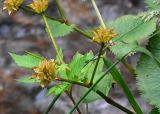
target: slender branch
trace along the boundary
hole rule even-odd
[[[74,30],[84,36],[89,39],[92,39],[92,37],[82,30],[75,26],[72,26]]]
[[[44,114],[48,114],[49,112],[56,102],[61,95],[61,94],[57,95],[56,95],[53,100],[48,107],[44,113]]]
[[[68,114],[72,114],[73,112],[77,107],[83,100],[94,88],[106,75],[107,74],[109,73],[111,69],[115,67],[118,63],[120,63],[119,59],[118,61],[116,61],[113,65],[109,67],[107,71],[101,76],[100,77],[89,89],[81,98],[74,106]]]
[[[55,3],[58,9],[62,19],[65,19],[64,13],[60,5],[58,0],[55,0]]]
[[[101,44],[101,46],[98,56],[98,58],[95,65],[91,78],[89,86],[90,84],[90,87],[93,83],[94,77],[97,70],[100,58],[103,51],[104,44]]]
[[[128,114],[136,114],[134,113],[121,105],[115,102],[115,101],[108,97],[105,96],[107,95],[105,95],[100,91],[99,90],[95,92],[102,97],[106,102],[120,109]]]
[[[86,114],[89,114],[89,109],[88,105],[90,104],[86,103]]]
[[[82,30],[74,25],[68,22],[64,24],[66,24],[66,25],[70,26],[77,32],[89,39],[92,39],[92,37]],[[39,15],[41,14],[36,13],[32,10],[26,7],[22,6],[19,7],[24,11],[29,12]],[[44,15],[48,18],[55,21],[62,23],[63,23],[65,22],[61,19],[57,19],[49,16],[45,14],[42,15]]]
[[[75,106],[75,104],[76,103],[72,95],[72,89],[70,93],[66,92],[67,95],[70,99]],[[82,114],[78,106],[76,109],[79,114]]]
[[[135,73],[135,69],[124,59],[121,61],[123,64],[134,77],[136,77]]]
[[[91,0],[92,3],[97,15],[102,27],[105,28],[106,28],[105,24],[99,10],[96,4],[95,0]]]
[[[61,55],[57,45],[56,43],[53,35],[50,28],[45,15],[43,13],[42,15],[43,19],[46,26],[46,28],[52,41],[54,47],[57,53],[59,60],[60,58],[61,63],[65,63],[64,62]]]

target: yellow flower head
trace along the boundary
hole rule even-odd
[[[37,79],[40,80],[40,84],[42,87],[46,87],[50,82],[55,80],[57,78],[55,69],[57,68],[55,68],[56,64],[55,60],[51,59],[52,60],[45,60],[47,59],[44,60],[41,62],[39,64],[35,69],[34,67],[34,72],[35,72],[32,76],[32,77]]]
[[[3,7],[4,10],[8,10],[9,15],[13,12],[17,10],[19,6],[23,3],[23,0],[4,0]]]
[[[100,44],[103,43],[110,43],[115,36],[116,38],[117,34],[111,29],[106,29],[102,27],[99,27],[99,28],[93,31],[94,36],[93,37],[93,41],[94,41]]]
[[[37,13],[41,13],[45,11],[47,9],[48,5],[48,0],[32,0],[34,1],[30,4],[28,6],[33,9],[33,11]]]

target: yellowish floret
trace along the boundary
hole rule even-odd
[[[116,34],[112,29],[108,29],[101,27],[99,27],[99,28],[93,31],[94,36],[93,37],[93,41],[94,41],[100,44],[103,43],[110,43],[111,42],[113,38],[117,36],[117,32]]]
[[[34,12],[38,13],[42,13],[47,9],[48,5],[48,0],[33,0],[33,2],[32,3],[28,5]]]
[[[40,62],[38,66],[34,68],[34,72],[36,72],[31,76],[34,78],[40,80],[40,83],[41,87],[45,87],[52,81],[56,80],[57,76],[56,75],[56,67],[55,69],[56,64],[55,60],[51,59],[52,60],[45,60],[47,59],[43,60],[44,61]]]
[[[9,15],[14,12],[17,11],[18,7],[23,3],[23,0],[4,0],[3,5],[3,10],[7,10]]]

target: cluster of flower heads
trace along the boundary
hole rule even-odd
[[[113,38],[117,36],[117,32],[116,34],[112,29],[108,29],[101,27],[97,28],[97,29],[93,31],[94,36],[93,37],[93,41],[94,41],[100,44],[105,43],[111,43]]]
[[[26,6],[28,6],[36,13],[41,13],[45,11],[47,9],[48,5],[48,0],[33,0],[33,2],[28,5]],[[23,2],[23,0],[4,0],[3,7],[4,10],[7,10],[9,14],[10,14],[18,10],[18,9]]]
[[[39,80],[40,82],[41,87],[46,87],[51,81],[55,81],[57,79],[56,68],[56,61],[53,59],[48,60],[44,59],[44,60],[40,62],[38,66],[34,68],[34,72],[35,72],[32,76],[32,78]]]

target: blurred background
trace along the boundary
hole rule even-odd
[[[0,114],[42,114],[45,109],[51,101],[54,96],[45,97],[45,89],[42,90],[39,86],[35,85],[25,85],[16,83],[15,79],[28,74],[32,72],[27,70],[18,68],[8,54],[8,52],[14,52],[20,54],[24,54],[24,51],[28,51],[40,54],[48,58],[55,58],[55,52],[52,46],[50,39],[48,38],[44,28],[44,24],[40,16],[30,13],[26,13],[20,10],[17,13],[10,16],[4,11],[2,9],[3,4],[0,0]],[[84,29],[92,26],[99,25],[93,8],[89,0],[59,0],[67,18],[71,23],[73,23],[79,27]],[[105,20],[110,20],[126,14],[136,14],[140,12],[145,11],[144,0],[97,0],[97,3],[102,15]],[[98,53],[99,48],[97,45],[75,32],[72,32],[69,36],[56,39],[59,46],[63,48],[65,61],[69,62],[73,55],[78,51],[84,53],[93,50],[94,53]],[[89,103],[89,108],[90,114],[125,114],[122,112],[118,109],[108,104],[102,100],[98,100],[90,104]],[[135,97],[145,113],[146,114],[151,110],[151,106],[141,99],[139,93],[135,84],[135,79],[127,72],[125,68],[121,65],[121,69],[126,76],[126,80],[134,94]],[[73,106],[70,100],[63,94],[60,99],[57,103],[54,108],[49,114],[66,114]],[[125,96],[119,87],[115,84],[115,88],[112,89],[109,95],[122,105],[132,110]],[[59,16],[58,12],[52,0],[49,5],[47,12],[50,16],[57,17]],[[135,55],[134,57],[128,59],[128,62],[135,66],[136,64],[136,60],[139,55]],[[81,105],[81,109],[84,111],[85,105]],[[77,89],[75,93],[75,98],[78,91]]]

